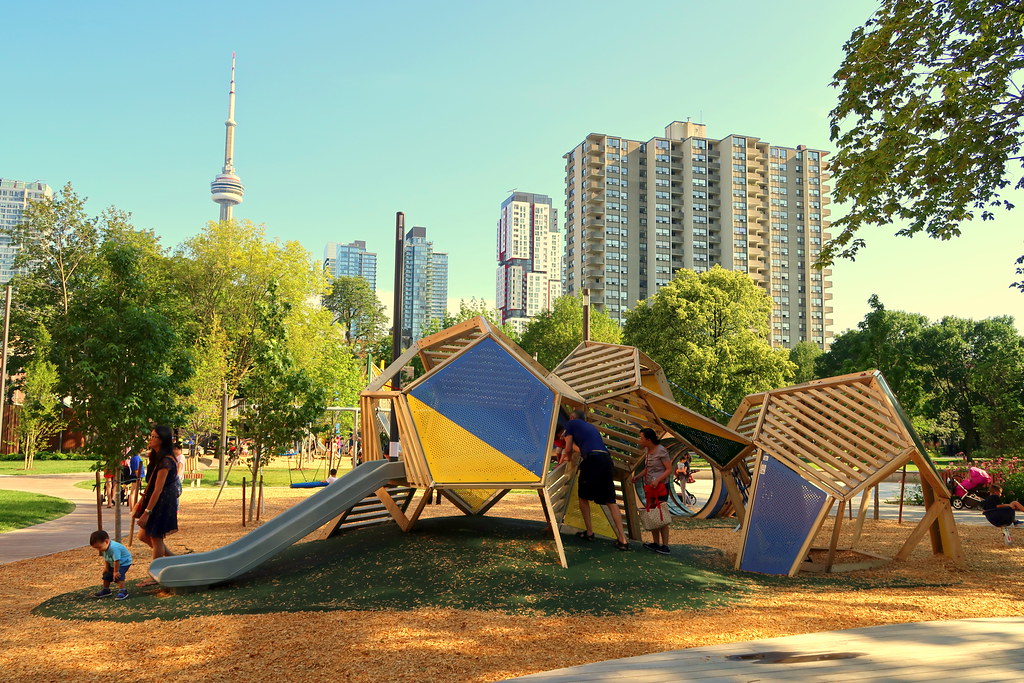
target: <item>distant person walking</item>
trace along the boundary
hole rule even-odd
[[[614,485],[614,467],[609,453],[597,428],[586,421],[584,410],[576,409],[573,413],[573,418],[566,423],[564,432],[565,447],[559,458],[559,463],[569,459],[575,445],[581,453],[579,469],[578,492],[579,505],[586,529],[576,535],[585,540],[593,540],[594,536],[590,502],[605,506],[613,523],[617,537],[615,545],[617,549],[625,551],[630,549],[624,531],[622,517],[616,501]]]
[[[154,559],[175,554],[166,547],[165,537],[177,531],[178,493],[177,464],[173,449],[173,436],[169,426],[159,425],[153,428],[149,438],[150,454],[146,489],[134,512],[140,528],[139,539],[152,548]]]

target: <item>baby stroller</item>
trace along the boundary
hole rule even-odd
[[[983,498],[987,495],[987,490],[992,482],[992,477],[985,470],[971,466],[968,471],[968,476],[960,482],[951,474],[946,477],[946,484],[949,489],[951,506],[956,510],[965,509],[980,509]]]

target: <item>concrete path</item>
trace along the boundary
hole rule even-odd
[[[90,480],[92,475],[86,474],[23,475],[0,475],[0,489],[37,493],[66,499],[77,505],[71,513],[55,520],[0,534],[0,564],[47,555],[87,545],[89,536],[97,527],[95,495],[91,489],[75,488],[74,483]],[[113,529],[113,510],[104,508],[104,528]],[[129,516],[127,507],[122,507],[123,523],[127,525]]]
[[[673,683],[681,681],[699,681],[705,683],[745,683],[749,681],[818,681],[823,682],[862,681],[906,683],[954,680],[958,683],[1017,681],[1024,679],[1024,617],[973,619],[900,624],[809,634],[674,651],[594,663],[511,679],[535,683],[602,682]]]

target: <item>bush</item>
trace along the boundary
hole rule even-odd
[[[66,460],[89,461],[95,461],[95,457],[80,451],[74,451],[72,452],[38,452],[35,457],[35,460]],[[7,454],[0,454],[0,461],[23,461],[24,455],[20,453],[9,453]]]

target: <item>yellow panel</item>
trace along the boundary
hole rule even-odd
[[[408,403],[433,480],[439,484],[476,483],[536,483],[540,481],[539,477],[503,454],[473,434],[408,393]]]
[[[448,489],[448,492],[454,494],[464,502],[474,513],[478,512],[490,499],[496,493],[502,489],[459,488],[461,489]]]
[[[611,523],[607,517],[607,513],[604,506],[591,502],[590,507],[593,530],[596,535],[614,539],[618,539]],[[586,528],[579,508],[578,487],[578,476],[573,481],[571,494],[563,521],[563,524],[582,530]]]

